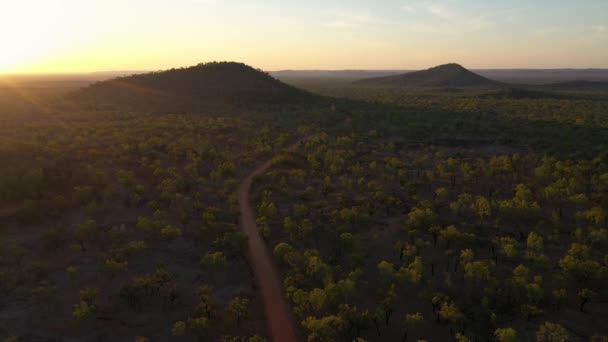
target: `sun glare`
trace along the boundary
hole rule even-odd
[[[68,32],[64,14],[66,9],[62,1],[6,0],[0,4],[0,72],[27,72],[27,66],[40,60],[47,56],[64,41]]]

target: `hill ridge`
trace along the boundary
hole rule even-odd
[[[425,70],[417,71],[396,75],[372,78],[362,80],[355,82],[358,84],[383,86],[406,87],[497,87],[503,85],[499,82],[495,81],[486,78],[471,71],[456,63],[450,63],[439,65]]]
[[[311,96],[309,93],[286,84],[276,79],[259,69],[254,68],[243,63],[233,62],[210,62],[198,64],[194,66],[123,76],[108,80],[95,83],[82,89],[72,96],[77,99],[98,107],[114,107],[149,110],[153,109],[170,110],[174,108],[202,108],[224,106],[242,106],[299,102]]]

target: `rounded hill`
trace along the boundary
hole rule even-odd
[[[122,77],[96,83],[80,90],[73,96],[78,100],[97,107],[127,107],[132,109],[163,110],[210,108],[220,106],[237,106],[287,104],[303,101],[311,95],[303,91],[278,81],[266,73],[241,63],[231,62],[212,62],[189,67]]]
[[[496,87],[501,85],[499,82],[488,79],[470,71],[458,64],[453,63],[438,66],[425,70],[390,76],[366,79],[358,81],[357,84],[381,86],[404,87],[427,87],[448,88],[453,87],[457,88],[464,87]]]

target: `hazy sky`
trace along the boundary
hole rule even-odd
[[[497,68],[608,67],[608,0],[447,0],[429,1],[407,0],[146,0],[0,0],[0,72],[67,72],[121,70],[148,70],[184,66],[212,60],[230,60],[241,61],[266,70],[288,69],[420,69],[447,62],[457,62],[471,68]]]

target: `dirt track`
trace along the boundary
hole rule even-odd
[[[258,167],[241,182],[239,190],[240,225],[248,237],[248,241],[250,261],[263,301],[271,339],[276,342],[286,342],[297,341],[294,322],[288,305],[283,292],[282,281],[272,259],[269,251],[256,226],[255,217],[250,201],[250,190],[254,179],[263,174],[273,165],[275,161],[271,159]],[[297,143],[291,147],[297,147]]]

